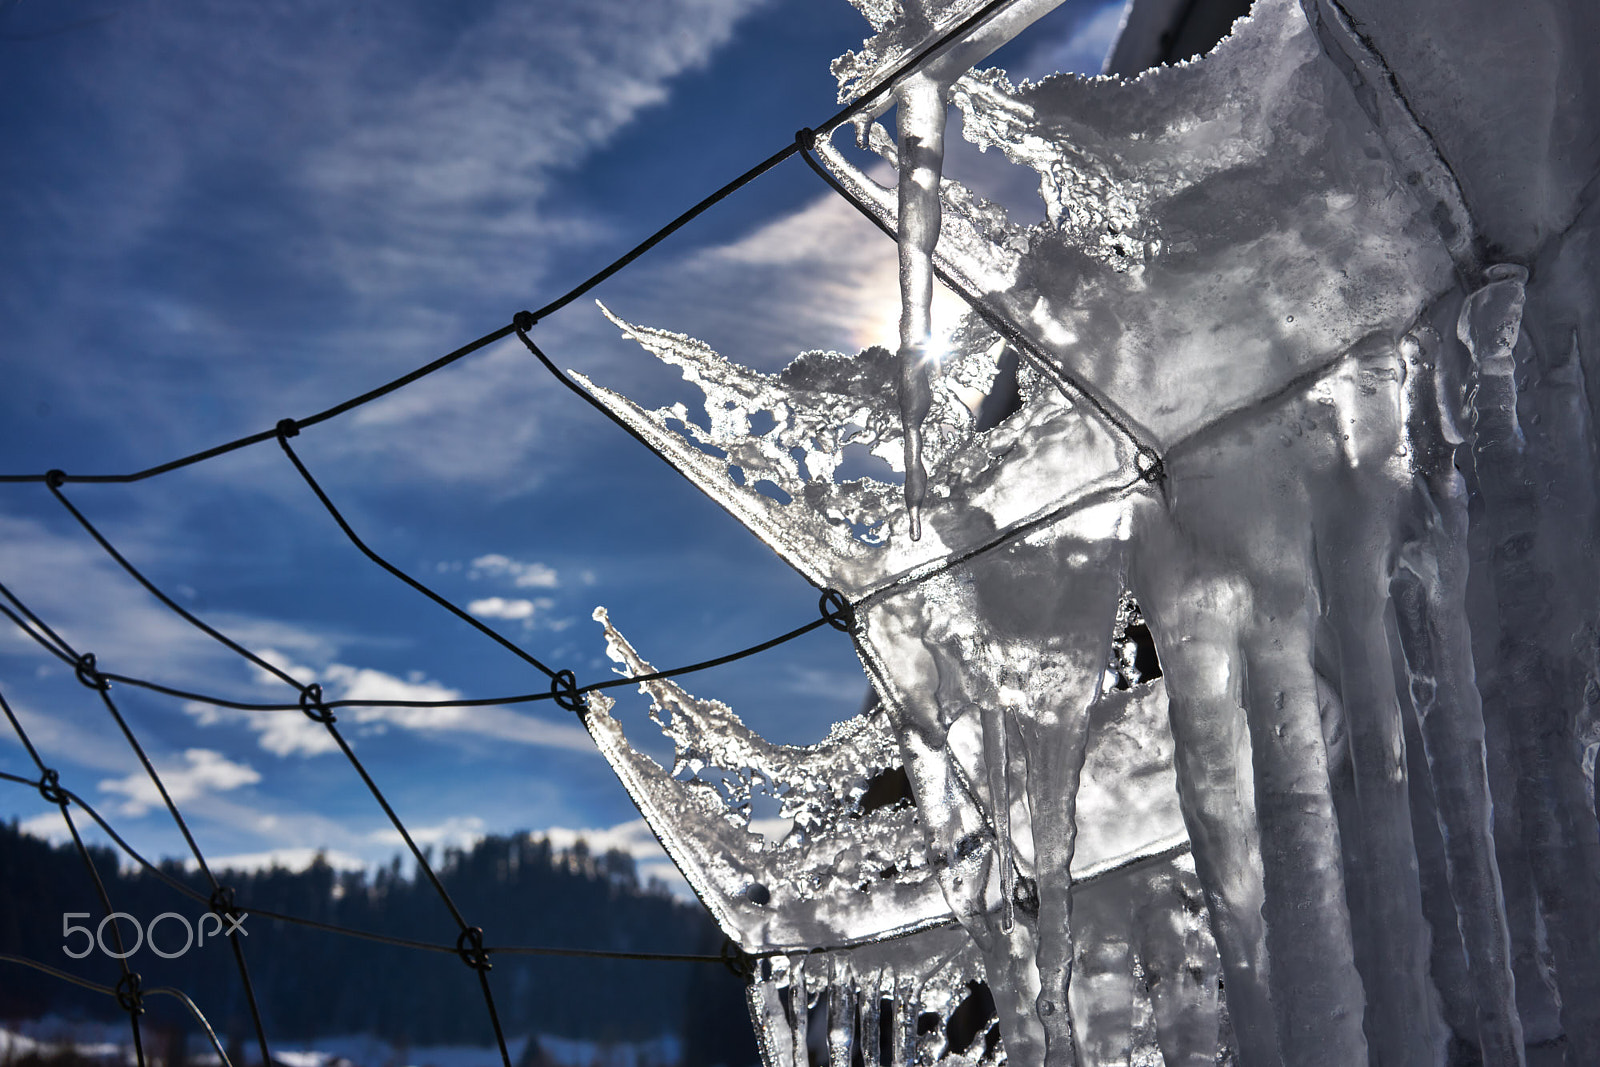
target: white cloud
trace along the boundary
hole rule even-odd
[[[484,819],[476,816],[453,816],[440,823],[427,826],[407,826],[407,831],[419,846],[471,849],[486,836]],[[398,831],[390,826],[371,832],[367,839],[376,844],[404,847],[404,841]]]
[[[299,712],[244,712],[235,714],[241,717],[249,716],[251,727],[257,731],[260,747],[278,756],[301,755],[308,756],[338,751],[338,745],[328,731]]]
[[[675,895],[693,900],[693,893],[685,879],[667,855],[643,817],[605,828],[574,829],[557,826],[534,832],[536,836],[546,837],[556,849],[568,849],[579,839],[583,839],[592,853],[603,853],[615,849],[628,854],[635,860],[636,868],[642,880],[660,879]]]
[[[338,719],[368,726],[389,726],[447,736],[478,737],[593,754],[594,744],[585,730],[568,720],[553,721],[501,706],[470,707],[356,707],[337,710]],[[243,711],[190,703],[183,709],[201,725],[240,724],[257,733],[260,746],[278,756],[310,756],[337,751],[337,745],[327,730],[296,711]],[[298,676],[322,684],[324,699],[439,701],[459,699],[463,693],[415,672],[405,679],[376,669],[333,663],[317,674],[305,669]]]
[[[224,792],[260,782],[261,775],[248,765],[236,763],[209,749],[189,748],[183,752],[184,765],[171,765],[157,768],[171,800],[180,807],[193,802],[209,793]],[[98,786],[103,792],[122,795],[126,798],[120,807],[120,813],[134,818],[163,803],[153,781],[142,770],[126,777],[101,781]]]
[[[24,834],[45,840],[53,844],[62,844],[71,840],[71,834],[64,820],[58,811],[53,810],[19,821],[18,828]]]
[[[240,853],[207,858],[207,864],[215,872],[225,871],[248,872],[264,870],[276,867],[299,873],[310,867],[319,856],[335,870],[350,871],[366,869],[370,864],[359,857],[344,851],[306,847],[287,847],[256,852]],[[191,858],[185,865],[191,872],[198,869],[198,863]]]
[[[153,662],[173,671],[189,671],[233,657],[232,653],[206,638],[132,582],[85,536],[60,536],[36,520],[0,516],[0,544],[5,544],[4,580],[7,586],[78,651],[94,651],[101,669],[136,675],[144,674]],[[39,657],[55,673],[71,674],[7,620],[0,627],[0,651]],[[159,541],[123,527],[113,534],[122,554],[141,563],[162,556]]]
[[[554,606],[554,601],[548,598],[527,599],[523,598],[504,598],[496,596],[472,601],[467,605],[467,610],[473,614],[483,618],[495,618],[509,620],[520,620],[531,624],[536,613],[548,610]]]
[[[406,680],[375,669],[354,667],[334,662],[326,668],[321,678],[325,697],[347,700],[390,700],[441,701],[457,699],[461,696],[460,691],[427,679],[419,672],[412,672]]]
[[[558,572],[544,563],[519,561],[500,554],[487,554],[470,561],[469,578],[511,578],[514,586],[518,588],[556,588],[559,584]]]

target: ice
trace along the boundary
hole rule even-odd
[[[931,304],[935,282],[932,259],[939,235],[942,213],[939,192],[943,158],[946,117],[945,87],[934,78],[920,73],[909,76],[897,94],[899,174],[899,277],[901,300],[898,394],[904,442],[905,499],[911,540],[921,537],[921,512],[927,489],[927,474],[922,455],[923,423],[932,405],[931,378],[941,357],[931,333]]]
[[[876,183],[822,130],[815,151],[838,181],[899,239],[902,310],[900,352],[805,353],[778,374],[759,374],[682,334],[611,319],[704,395],[653,412],[580,376],[594,397],[818,588],[839,590],[856,606],[853,639],[877,702],[811,748],[769,745],[726,708],[663,680],[641,684],[677,756],[665,771],[626,739],[609,697],[590,697],[589,728],[656,832],[730,937],[761,959],[750,997],[768,1065],[821,1063],[1207,1064],[1522,1064],[1535,1044],[1578,1064],[1600,1063],[1600,862],[1594,775],[1600,740],[1600,575],[1593,401],[1599,88],[1573,41],[1593,40],[1600,16],[1568,0],[1533,0],[1523,17],[1497,5],[1264,0],[1206,57],[1128,79],[1057,76],[1016,86],[998,69],[968,69],[1051,4],[1006,6],[874,97],[868,87],[980,6],[858,0],[876,35],[835,67],[857,140],[896,168],[893,188]],[[966,137],[1037,173],[1045,221],[1025,227],[944,173],[939,145],[951,106]],[[934,350],[926,310],[935,267],[981,307]],[[904,481],[839,478],[858,446],[885,460]],[[775,797],[793,829],[771,841],[750,820],[757,794]],[[612,657],[631,676],[651,669],[600,613]],[[1136,632],[1152,639],[1160,677],[1144,675]],[[897,138],[875,121],[896,106]]]

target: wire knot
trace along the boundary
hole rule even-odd
[[[855,629],[856,617],[853,607],[842,593],[832,588],[827,588],[822,591],[819,601],[819,610],[824,621],[833,628],[842,632],[851,632]]]
[[[298,423],[292,418],[283,418],[277,423],[275,429],[276,434],[280,439],[284,439],[298,436],[300,429]]]
[[[725,937],[720,951],[722,963],[735,976],[747,982],[754,978],[756,971],[756,959],[730,938]]]
[[[239,913],[235,900],[235,891],[233,887],[227,885],[219,884],[214,889],[208,901],[211,911],[220,917],[231,919],[236,918]]]
[[[337,720],[332,711],[323,703],[323,692],[320,684],[312,683],[301,691],[299,702],[301,711],[312,721],[325,725],[333,725]]]
[[[810,151],[814,148],[816,140],[816,135],[815,131],[808,127],[803,127],[795,133],[795,142],[802,150]]]
[[[103,675],[97,670],[95,656],[91,653],[85,653],[77,659],[74,665],[75,674],[78,681],[86,687],[100,691],[109,690],[109,683]]]
[[[552,676],[550,690],[556,704],[566,710],[581,713],[587,710],[587,701],[578,690],[575,674],[570,670],[561,670]]]
[[[475,970],[485,972],[492,969],[492,965],[489,961],[489,952],[484,948],[483,930],[478,927],[469,927],[463,929],[457,939],[456,948],[458,955],[466,965]]]
[[[144,1013],[140,974],[130,971],[124,974],[115,987],[115,993],[118,1005],[131,1014],[140,1014]]]
[[[520,334],[525,334],[534,328],[538,321],[531,311],[521,310],[514,315],[512,324],[514,329]]]
[[[59,469],[51,469],[45,473],[44,479],[47,486],[52,489],[59,489],[69,479],[65,472]]]
[[[41,796],[46,802],[60,806],[68,804],[68,798],[60,786],[58,771],[46,767],[37,786]]]

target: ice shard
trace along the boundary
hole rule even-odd
[[[1600,518],[1594,440],[1600,83],[1581,46],[1600,37],[1600,12],[1574,0],[1533,0],[1515,11],[1486,1],[1261,0],[1207,56],[1121,79],[1059,75],[1022,85],[976,63],[1052,4],[857,0],[876,36],[834,65],[856,140],[894,165],[896,186],[878,185],[822,130],[815,151],[850,197],[898,237],[902,287],[901,351],[805,352],[778,374],[759,374],[679,333],[612,320],[704,394],[703,416],[682,403],[653,412],[580,375],[593,397],[813,583],[854,605],[853,641],[879,701],[809,750],[768,745],[726,709],[661,680],[641,684],[678,753],[670,772],[642,755],[595,696],[589,728],[659,836],[730,937],[759,960],[750,998],[768,1064],[990,1062],[1022,1064],[1524,1064],[1533,1046],[1572,1065],[1600,1063],[1600,836],[1593,774],[1600,745]],[[946,103],[968,139],[1036,172],[1045,221],[1024,226],[943,171]],[[928,360],[926,296],[936,269],[974,306],[935,364]],[[775,795],[793,828],[773,842],[748,825],[753,794]],[[883,458],[905,482],[839,478],[854,445]],[[630,677],[650,668],[607,622],[610,652]],[[896,137],[875,122],[896,105]],[[984,419],[962,400],[987,393]]]

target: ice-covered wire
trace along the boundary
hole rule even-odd
[[[1081,401],[1094,410],[1103,421],[1132,444],[1142,458],[1141,470],[1148,480],[1157,481],[1163,470],[1162,454],[1132,423],[1128,416],[1095,390],[1058,366],[1025,331],[986,303],[945,270],[935,265],[933,274],[948,288],[962,298],[976,315],[1014,346],[1032,366],[1051,381],[1068,399]],[[870,207],[845,187],[812,156],[811,147],[819,133],[802,129],[797,135],[802,157],[811,170],[877,228],[893,239],[898,235]]]

